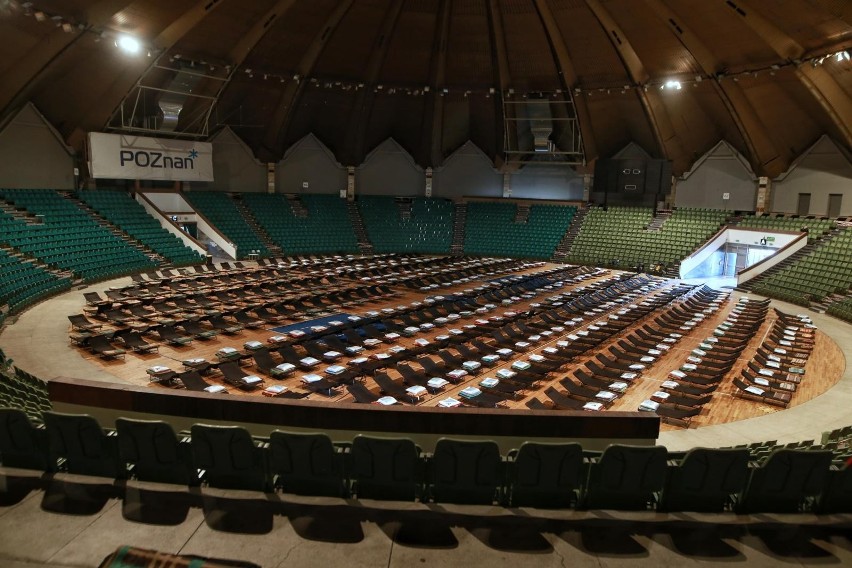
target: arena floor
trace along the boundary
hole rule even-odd
[[[121,500],[115,484],[63,475],[50,478],[16,480],[0,475],[6,491],[0,505],[0,566],[15,568],[43,566],[95,566],[118,546],[126,544],[169,552],[253,561],[262,566],[408,566],[415,564],[447,566],[488,564],[496,566],[661,566],[718,565],[747,561],[750,566],[776,566],[780,563],[852,565],[849,519],[767,515],[756,516],[625,513],[606,511],[512,511],[496,507],[460,507],[417,504],[393,504],[261,495],[205,488],[197,493],[129,482]],[[785,410],[691,429],[664,429],[658,441],[673,451],[699,446],[722,446],[770,439],[787,442],[820,437],[822,432],[849,424],[852,405],[852,372],[844,362],[852,357],[852,326],[821,314],[808,312],[820,330],[820,339],[807,371],[809,379],[824,372],[825,390]],[[139,384],[145,380],[144,368],[156,362],[129,354],[126,362],[105,366],[68,343],[67,315],[82,311],[84,290],[75,290],[41,303],[23,314],[0,335],[0,346],[20,367],[40,377],[68,376]],[[252,338],[246,333],[216,342],[239,345]],[[99,291],[129,283],[127,278],[92,286]],[[803,308],[773,301],[782,312],[801,313]],[[140,514],[140,503],[147,503],[147,516]],[[760,407],[765,405],[730,399],[734,402]]]

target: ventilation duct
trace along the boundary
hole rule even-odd
[[[524,151],[531,151],[537,153],[549,153],[554,151],[555,147],[550,138],[553,132],[553,118],[550,106],[550,101],[546,99],[531,99],[517,105],[517,149]]]
[[[199,80],[199,76],[188,69],[179,70],[170,83],[165,87],[165,91],[162,93],[157,102],[161,115],[158,130],[169,132],[176,131],[181,113],[188,97],[192,92]]]

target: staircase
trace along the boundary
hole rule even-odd
[[[662,227],[665,222],[671,217],[672,213],[671,211],[657,211],[655,216],[646,228],[646,231],[653,232],[659,231]]]
[[[759,283],[782,270],[796,263],[805,257],[822,247],[844,231],[846,227],[837,226],[821,237],[809,243],[801,249],[786,259],[763,272],[742,285],[737,287],[737,290],[753,290],[754,285]]]
[[[529,218],[531,206],[527,204],[518,204],[516,208],[516,213],[513,222],[517,224],[526,224]]]
[[[450,251],[453,255],[463,255],[464,249],[467,208],[467,203],[459,201],[455,203],[454,215],[453,236]]]
[[[354,201],[347,201],[346,205],[349,218],[358,242],[358,246],[361,253],[365,255],[373,254],[373,246],[370,241],[357,205]]]
[[[42,219],[27,210],[22,209],[18,209],[11,203],[3,199],[0,199],[0,209],[10,216],[22,221],[28,225],[38,225],[42,224]]]
[[[397,198],[396,202],[401,220],[410,220],[411,218],[412,201],[409,199],[401,198]]]
[[[259,223],[251,211],[238,195],[234,200],[235,205],[240,214],[245,221],[259,237],[261,241],[270,253],[270,256],[275,257],[283,256],[283,249],[275,243],[267,231]],[[304,216],[307,217],[307,210]]]
[[[0,245],[0,250],[2,250],[10,256],[17,258],[23,262],[27,262],[59,277],[63,277],[71,279],[76,284],[82,282],[82,279],[75,278],[73,272],[56,268],[43,262],[38,258],[29,256],[18,249],[6,244]]]
[[[302,202],[297,195],[287,195],[287,199],[294,217],[299,218],[307,218],[309,214],[308,210],[304,206]]]
[[[580,231],[585,217],[589,211],[589,207],[584,205],[578,209],[562,238],[555,248],[553,256],[553,260],[558,260],[563,261],[568,255],[572,245],[576,237]]]
[[[157,253],[140,241],[132,237],[123,230],[101,215],[86,203],[80,200],[71,193],[65,192],[59,192],[59,195],[71,202],[77,207],[83,211],[93,219],[96,223],[112,233],[116,237],[122,240],[131,247],[141,252],[158,265],[162,267],[171,267],[169,260]]]

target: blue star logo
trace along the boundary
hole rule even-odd
[[[194,159],[198,157],[198,151],[194,149],[192,150],[191,150],[188,157]]]

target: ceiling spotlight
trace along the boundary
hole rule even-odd
[[[138,40],[128,35],[124,35],[119,37],[116,43],[117,46],[124,51],[129,54],[136,54],[141,50],[141,46]]]
[[[36,11],[33,15],[38,22],[42,22],[46,20],[47,18],[44,12],[40,11]]]
[[[71,33],[73,30],[73,26],[68,22],[63,22],[62,27],[63,31],[67,33]]]
[[[843,60],[849,61],[850,59],[850,55],[848,51],[840,51],[835,54],[836,60],[840,62],[845,61]]]
[[[681,90],[682,86],[680,82],[675,80],[668,80],[663,86],[663,88],[671,90]]]

